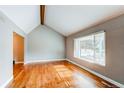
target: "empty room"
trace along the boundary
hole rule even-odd
[[[124,24],[124,5],[0,5],[0,87],[3,88],[123,88],[124,86]]]

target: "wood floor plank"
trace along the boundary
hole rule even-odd
[[[97,87],[105,88],[116,87],[114,88],[118,87],[106,81],[101,78],[98,77],[83,69],[73,64],[68,62],[69,61],[60,61],[58,62],[40,63],[26,64],[28,65],[19,64],[15,64],[14,67],[14,78],[11,83],[6,87],[11,88],[99,88]]]

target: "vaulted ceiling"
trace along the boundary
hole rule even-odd
[[[71,34],[87,28],[102,22],[112,18],[118,16],[123,13],[124,13],[124,6],[104,6],[98,5],[100,6],[94,5],[88,6],[84,5],[80,6],[78,5],[74,6],[68,5],[69,6],[64,5],[66,6],[47,6],[46,9],[46,15],[45,24],[51,27],[57,31],[61,33],[66,36],[70,35]]]
[[[19,27],[26,33],[28,33],[40,24],[40,6],[36,5],[1,5],[0,8],[1,11],[4,12],[5,15],[11,20]]]
[[[71,34],[87,28],[105,21],[117,16],[124,14],[124,6],[114,5],[107,6],[103,6],[99,5],[99,6],[96,5],[92,6],[88,5],[90,6],[82,5],[83,6],[75,5],[67,5],[69,6],[63,5],[46,5],[44,18],[44,24],[54,29],[60,33],[66,36],[70,35]],[[23,5],[9,6],[5,5],[7,6],[0,6],[0,10],[3,11],[6,16],[7,16],[18,26],[26,33],[28,33],[36,27],[41,24],[40,19],[40,6],[36,5]]]

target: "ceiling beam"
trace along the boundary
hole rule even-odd
[[[44,25],[44,21],[45,13],[45,5],[40,5],[40,16],[41,24]]]

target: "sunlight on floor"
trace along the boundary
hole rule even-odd
[[[58,72],[61,77],[65,78],[69,78],[70,77],[71,78],[73,74],[66,66],[62,65],[56,65],[58,66],[54,66],[55,70]]]
[[[96,84],[93,79],[92,79],[87,76],[80,73],[74,72],[76,73],[73,72],[65,66],[63,65],[55,65],[54,67],[55,69],[61,77],[65,79],[66,77],[66,81],[67,79],[69,83],[70,81],[71,85],[72,83],[74,87],[75,85],[79,87],[88,87],[86,88],[91,87],[97,87]]]

